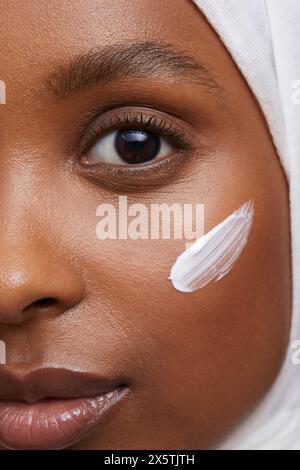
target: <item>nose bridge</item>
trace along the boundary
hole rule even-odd
[[[43,195],[43,191],[39,191],[39,196],[27,179],[27,185],[22,187],[18,182],[15,192],[11,187],[6,187],[7,191],[0,196],[0,215],[1,219],[0,238],[0,323],[17,324],[36,316],[37,313],[45,312],[47,306],[47,312],[52,315],[60,314],[74,306],[81,299],[83,288],[80,275],[67,256],[65,250],[57,249],[64,243],[59,238],[59,232],[53,229],[53,204],[49,199],[49,192]]]

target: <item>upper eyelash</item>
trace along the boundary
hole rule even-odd
[[[160,132],[163,136],[172,140],[172,144],[180,150],[192,150],[193,148],[192,144],[188,142],[183,131],[181,131],[170,124],[168,124],[167,120],[161,117],[157,117],[154,113],[150,116],[146,116],[141,112],[126,112],[121,115],[113,116],[101,123],[96,124],[95,127],[89,130],[89,140],[88,149],[84,149],[86,151],[93,147],[96,143],[103,135],[108,133],[108,132],[117,128],[130,128],[141,127],[145,130],[151,130],[156,133]]]

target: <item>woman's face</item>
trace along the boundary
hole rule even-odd
[[[277,376],[286,350],[290,321],[290,279],[287,186],[266,125],[257,103],[222,43],[192,2],[187,0],[79,0],[73,1],[1,0],[0,35],[0,79],[6,82],[6,104],[0,106],[0,209],[1,213],[0,276],[0,337],[6,344],[7,364],[1,369],[24,379],[35,367],[65,368],[117,381],[128,386],[128,393],[97,426],[92,426],[84,437],[68,447],[82,449],[188,449],[213,447],[257,405]],[[128,196],[128,204],[196,203],[205,204],[205,233],[251,198],[255,208],[254,221],[248,244],[230,273],[220,280],[192,293],[182,293],[174,289],[168,277],[171,266],[185,247],[183,240],[117,239],[100,240],[96,235],[97,218],[96,209],[100,204],[110,203],[117,207],[120,194]],[[149,129],[171,148],[149,162],[119,165],[104,137],[104,127],[111,134],[122,127],[125,116],[127,127],[147,130],[150,121],[158,128]],[[36,447],[37,443],[29,440],[27,447]]]

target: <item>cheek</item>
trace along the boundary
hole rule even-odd
[[[142,349],[151,357],[151,350],[163,351],[159,360],[162,367],[168,367],[170,372],[179,373],[179,363],[186,365],[185,356],[195,365],[195,358],[204,360],[200,370],[211,372],[213,363],[218,364],[221,372],[227,360],[226,370],[242,371],[248,357],[255,357],[248,368],[248,383],[255,381],[260,375],[256,364],[265,362],[271,376],[281,359],[288,334],[290,301],[288,220],[286,214],[284,191],[275,193],[266,176],[253,179],[249,170],[240,165],[242,172],[229,172],[235,192],[230,195],[227,191],[225,204],[222,190],[227,187],[226,178],[222,178],[214,193],[205,193],[207,231],[229,214],[231,208],[235,208],[251,197],[255,204],[254,220],[248,242],[233,268],[224,278],[192,293],[181,293],[175,290],[168,278],[170,269],[177,257],[184,249],[184,240],[141,240],[111,241],[111,249],[104,249],[111,261],[104,269],[105,275],[103,293],[110,291],[109,300],[118,306],[121,317],[126,314],[137,327],[137,332],[130,331],[132,341],[140,341]],[[273,185],[280,188],[282,182],[275,176]],[[204,186],[195,183],[190,190],[194,197],[194,188]],[[194,203],[202,200],[200,195]],[[173,202],[177,200],[174,191]],[[105,256],[102,248],[100,256]],[[246,175],[247,183],[243,184]],[[123,324],[126,330],[126,319]],[[173,362],[174,370],[170,367]]]
[[[181,423],[187,433],[190,428],[189,440],[199,446],[199,434],[194,434],[200,423],[207,430],[202,439],[220,436],[257,402],[267,390],[277,375],[286,347],[289,328],[289,293],[286,275],[288,253],[279,248],[285,243],[276,217],[266,225],[265,208],[257,203],[255,222],[248,244],[230,273],[221,280],[192,293],[181,293],[175,290],[167,279],[171,265],[182,247],[182,241],[141,242],[134,252],[129,248],[128,259],[136,258],[136,263],[126,262],[128,277],[120,283],[124,310],[126,317],[123,324],[128,333],[130,345],[139,353],[138,359],[147,373],[136,378],[139,389],[147,397],[158,397],[162,415]]]
[[[289,333],[290,307],[288,215],[285,188],[279,172],[270,165],[249,164],[249,154],[239,154],[239,160],[229,155],[189,184],[183,183],[153,202],[190,202],[205,203],[205,233],[248,199],[252,199],[255,205],[254,222],[247,245],[233,268],[224,278],[192,293],[182,293],[175,290],[168,278],[171,266],[184,248],[183,240],[96,240],[96,208],[102,199],[97,191],[82,196],[82,215],[74,250],[86,280],[89,309],[77,320],[81,330],[89,333],[85,344],[92,356],[93,365],[100,364],[105,350],[106,362],[112,361],[133,376],[139,399],[148,406],[143,408],[145,416],[160,413],[161,419],[180,426],[189,445],[199,446],[199,422],[203,431],[202,441],[220,436],[228,429],[262,397],[276,377],[285,352]]]
[[[276,377],[283,359],[288,341],[290,314],[289,255],[288,222],[286,213],[284,193],[271,196],[273,186],[268,184],[264,194],[248,181],[247,189],[242,185],[235,193],[228,208],[245,201],[251,194],[255,204],[254,222],[247,245],[232,270],[221,280],[192,293],[181,293],[175,290],[168,278],[171,266],[178,255],[184,248],[182,241],[152,241],[126,242],[126,258],[121,259],[123,267],[117,275],[122,301],[123,312],[127,312],[123,325],[131,325],[127,330],[130,342],[138,352],[147,374],[137,378],[138,386],[148,395],[158,395],[163,414],[171,408],[180,422],[194,432],[200,421],[215,436],[220,435],[253,406],[266,392]],[[212,206],[223,198],[210,197],[210,210],[213,215],[208,217],[209,226],[217,214],[225,210],[220,204]]]

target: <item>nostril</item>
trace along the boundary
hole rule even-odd
[[[30,308],[30,309],[35,307],[42,308],[48,308],[51,306],[55,305],[57,301],[56,300],[55,298],[47,297],[36,300],[27,307],[27,309]]]

